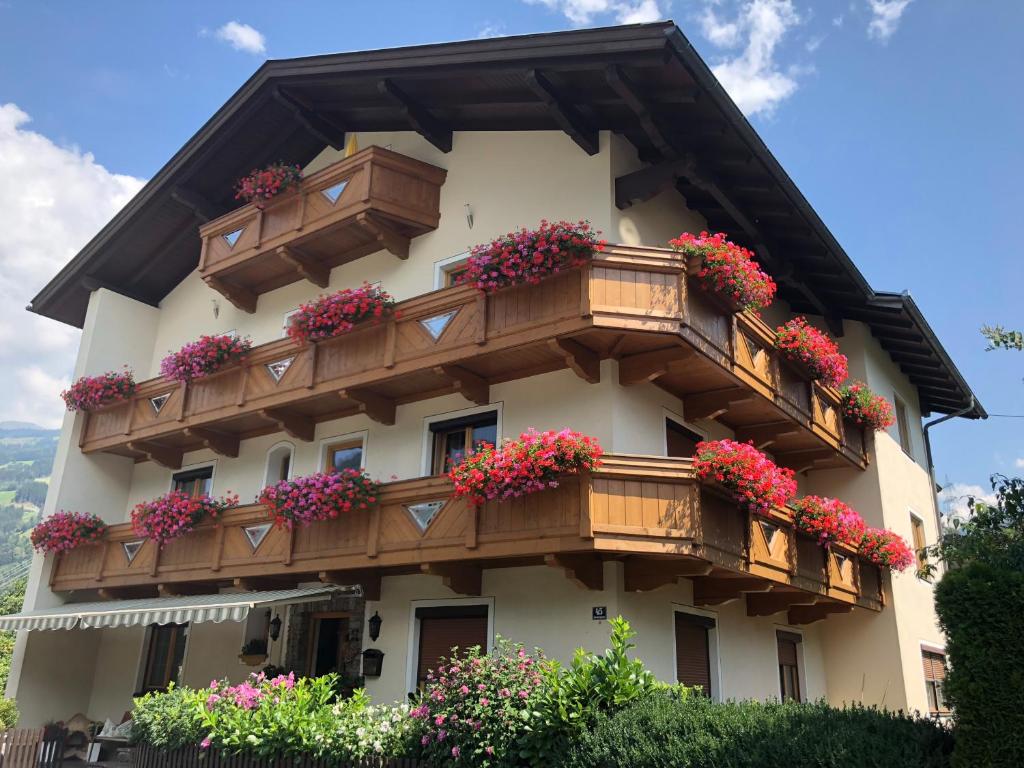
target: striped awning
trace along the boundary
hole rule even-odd
[[[170,624],[235,621],[240,622],[255,608],[277,605],[311,602],[327,599],[340,590],[336,586],[297,589],[184,596],[146,599],[114,600],[104,602],[76,603],[4,616],[0,616],[0,630],[51,630],[83,628],[124,627],[155,624]]]

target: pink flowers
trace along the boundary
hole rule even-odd
[[[793,503],[794,519],[797,528],[816,537],[823,547],[836,542],[842,542],[856,548],[860,544],[867,528],[865,522],[858,513],[846,504],[836,499],[811,495],[802,498]]]
[[[82,377],[61,393],[68,411],[90,411],[109,404],[126,400],[133,394],[135,387],[133,373],[126,369],[123,373],[109,372],[93,377]]]
[[[350,332],[360,321],[369,320],[376,322],[394,311],[395,302],[392,296],[378,287],[365,283],[358,289],[344,289],[302,305],[290,319],[287,330],[288,336],[298,344],[330,338]]]
[[[341,514],[367,509],[378,501],[379,485],[364,472],[347,468],[338,472],[320,473],[281,481],[263,489],[258,500],[269,507],[277,525],[291,529],[296,525],[304,526],[313,522],[337,518]]]
[[[231,363],[242,360],[249,352],[252,345],[250,339],[225,334],[216,336],[203,336],[198,340],[187,344],[178,351],[167,356],[161,361],[160,371],[163,376],[169,379],[184,382],[204,377]]]
[[[740,309],[754,311],[765,308],[772,303],[777,287],[772,278],[759,267],[752,252],[729,241],[724,233],[711,235],[702,231],[698,237],[686,232],[668,243],[673,249],[699,260],[700,267],[696,275],[704,289],[720,294]]]
[[[256,709],[264,699],[281,695],[294,689],[296,682],[294,672],[269,678],[264,672],[250,674],[249,679],[232,687],[224,680],[211,680],[205,704],[207,711],[213,712],[220,706],[232,706],[248,711]]]
[[[498,238],[487,244],[478,245],[473,248],[465,270],[456,278],[459,284],[471,285],[483,292],[492,292],[504,287],[526,283],[535,284],[545,277],[582,265],[604,247],[604,241],[598,240],[589,223],[584,221],[573,223],[562,221],[553,223],[544,219],[536,230],[521,229]]]
[[[235,187],[236,194],[234,199],[241,199],[255,204],[257,208],[262,208],[265,202],[299,182],[302,178],[302,172],[299,165],[286,165],[279,162],[262,169],[252,170],[250,174],[238,180]]]
[[[557,432],[550,431],[538,433],[532,429],[520,435],[519,439],[506,441],[499,449],[487,444],[468,455],[447,474],[454,484],[456,497],[467,497],[472,504],[479,505],[488,500],[507,500],[548,488],[557,487],[559,475],[590,470],[598,466],[602,450],[596,439],[567,429]]]
[[[216,518],[230,507],[237,505],[238,495],[230,496],[215,500],[208,496],[193,497],[184,491],[173,491],[156,499],[138,504],[132,511],[131,516],[132,528],[137,535],[154,540],[161,546],[168,541],[188,533],[206,517]]]
[[[837,344],[823,332],[809,325],[803,316],[794,318],[776,329],[775,346],[791,360],[805,367],[813,378],[821,380],[827,386],[839,387],[848,375],[848,362],[846,356],[840,353]]]
[[[797,488],[792,469],[780,468],[750,444],[724,439],[697,443],[694,467],[698,480],[716,482],[732,492],[737,502],[754,513],[767,515],[773,507],[784,505],[795,495]]]
[[[899,571],[907,570],[915,561],[914,552],[898,534],[886,529],[868,528],[860,544],[860,552],[867,559],[876,565]]]
[[[880,395],[876,395],[862,382],[856,381],[844,387],[840,390],[842,408],[845,416],[856,424],[878,431],[883,431],[892,426],[895,421],[892,407],[887,399]]]
[[[107,524],[96,515],[76,512],[58,511],[44,519],[33,528],[30,535],[31,542],[36,551],[46,553],[55,553],[64,552],[83,545],[93,543],[100,539],[107,530]]]

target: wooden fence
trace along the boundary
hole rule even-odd
[[[309,757],[286,757],[262,758],[249,755],[223,753],[213,749],[201,749],[197,747],[187,747],[174,750],[162,750],[143,744],[135,749],[133,768],[422,768],[422,763],[412,759],[391,759],[369,758],[355,762],[339,762],[326,759],[316,759]]]
[[[5,768],[59,768],[63,761],[66,732],[61,729],[49,728],[33,728],[13,729],[0,733],[0,767]]]

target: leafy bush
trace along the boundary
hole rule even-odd
[[[171,684],[166,692],[149,693],[134,701],[133,721],[131,740],[137,743],[146,743],[161,749],[171,749],[198,744],[206,734],[203,719],[205,697],[201,692]]]
[[[17,707],[16,701],[13,699],[2,698],[0,701],[0,731],[11,729],[15,726],[19,718],[20,714]]]
[[[814,704],[741,702],[716,703],[702,696],[681,696],[669,692],[643,697],[624,709],[600,717],[593,728],[581,732],[560,764],[565,768],[662,768],[761,768],[784,765],[788,768],[868,768],[898,766],[905,768],[947,768],[952,747],[952,735],[938,723],[862,707],[836,709],[819,702]]]
[[[352,697],[334,705],[335,730],[325,751],[334,759],[340,761],[356,761],[374,757],[393,758],[415,754],[419,749],[423,730],[422,721],[410,716],[411,706],[406,704],[371,706],[369,698],[363,690],[357,690]]]

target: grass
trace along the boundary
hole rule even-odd
[[[13,503],[16,494],[16,490],[6,490],[4,491],[0,491],[0,506],[9,505]]]

